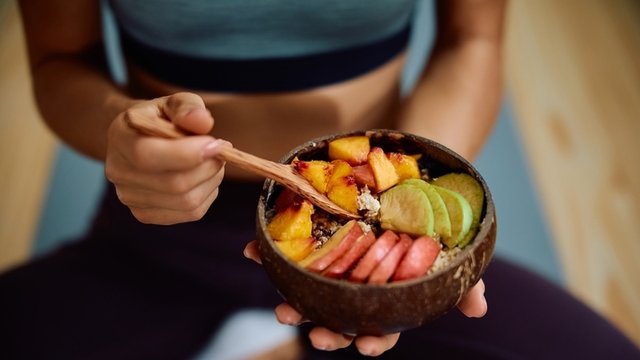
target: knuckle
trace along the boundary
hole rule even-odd
[[[194,211],[198,209],[202,205],[203,201],[202,197],[198,195],[195,191],[191,191],[184,194],[181,198],[180,204],[180,208],[187,211]]]
[[[122,190],[121,188],[116,186],[116,189],[115,187],[117,197],[120,202],[126,205],[130,204],[130,198],[127,192]]]
[[[192,186],[191,182],[189,178],[185,176],[180,174],[175,175],[170,177],[167,182],[167,190],[170,194],[179,195],[185,195],[191,190]]]
[[[120,183],[121,179],[121,177],[120,173],[117,168],[112,165],[108,160],[105,165],[105,169],[104,170],[106,179],[115,184],[116,184]]]
[[[144,168],[148,167],[148,161],[149,163],[148,156],[147,152],[143,151],[142,147],[137,141],[133,146],[130,156],[130,160],[132,164],[136,167],[140,168]]]
[[[130,208],[131,211],[133,216],[141,223],[146,224],[155,224],[153,217],[150,212],[142,209],[132,208]]]
[[[177,107],[181,105],[186,101],[196,95],[192,93],[181,91],[183,92],[178,92],[171,95],[167,98],[167,106],[172,107]]]
[[[201,206],[197,208],[186,213],[188,221],[197,221],[203,218],[206,213],[206,211],[208,207],[206,206]]]

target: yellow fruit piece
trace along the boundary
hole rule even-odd
[[[275,241],[276,246],[288,257],[292,260],[297,262],[303,260],[310,254],[314,251],[315,247],[315,239],[312,237],[308,238],[301,238],[288,241]]]
[[[294,167],[298,173],[308,180],[311,185],[322,194],[326,193],[329,180],[332,170],[332,166],[329,162],[320,160],[304,161],[297,160],[293,162]]]
[[[358,165],[367,161],[367,156],[370,150],[369,138],[366,136],[353,136],[336,139],[330,142],[328,149],[329,160],[343,160],[352,165]]]
[[[368,163],[371,168],[375,179],[377,192],[381,192],[390,188],[398,183],[400,179],[393,164],[387,157],[382,148],[375,147],[368,153]]]
[[[417,161],[415,158],[404,154],[391,152],[387,155],[390,161],[393,165],[400,180],[400,181],[408,179],[420,179],[420,172]]]
[[[283,211],[280,212],[275,215],[267,227],[269,233],[274,240],[281,241],[288,241],[307,238],[311,237],[312,226],[311,216],[314,210],[312,204],[306,200],[291,205]]]
[[[341,160],[336,160],[331,163],[333,166],[333,170],[327,188],[327,197],[339,206],[348,211],[353,213],[357,213],[357,203],[358,191],[352,167],[345,161]]]

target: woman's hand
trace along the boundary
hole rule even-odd
[[[140,222],[166,225],[198,220],[204,215],[217,196],[219,186],[224,175],[224,162],[216,158],[222,146],[232,146],[227,142],[207,135],[213,127],[214,120],[199,96],[191,93],[178,93],[173,95],[138,103],[116,117],[109,127],[107,138],[107,151],[105,165],[106,176],[115,185],[117,194],[121,202],[128,206],[133,214]],[[195,135],[179,139],[168,139],[144,136],[128,126],[125,119],[130,116],[148,117],[160,121],[170,121],[182,129]]]
[[[311,342],[315,348],[329,351],[344,348],[354,343],[360,353],[364,355],[373,356],[377,356],[394,347],[399,338],[400,334],[396,333],[378,337],[374,336],[362,336],[354,337],[347,335],[336,333],[322,327],[316,327],[310,331],[309,337]],[[481,317],[485,315],[487,311],[487,303],[484,296],[485,286],[481,279],[477,284],[464,295],[462,299],[458,304],[458,308],[468,317]],[[287,304],[283,303],[276,307],[275,311],[278,321],[287,325],[299,325],[306,321],[301,314]],[[244,250],[244,256],[261,264],[261,261],[256,241],[251,241],[246,246]]]

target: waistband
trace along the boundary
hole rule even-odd
[[[393,35],[375,42],[324,53],[300,56],[251,60],[212,59],[188,56],[160,49],[141,42],[131,36],[121,29],[122,44],[123,50],[128,60],[144,69],[157,78],[175,85],[195,90],[225,92],[278,92],[303,90],[344,81],[366,73],[379,67],[404,50],[408,43],[411,26],[407,25],[403,30]]]

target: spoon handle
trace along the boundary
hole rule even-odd
[[[292,166],[282,164],[267,160],[231,147],[226,147],[217,155],[224,160],[235,165],[244,170],[272,179],[281,184],[287,187],[296,193],[306,198],[319,207],[333,214],[352,219],[356,219],[360,216],[349,212],[336,205],[324,195],[318,192],[308,181],[297,174]],[[124,119],[130,127],[146,135],[172,139],[176,139],[188,136],[188,134],[178,128],[172,123],[168,121],[160,121],[143,116],[137,116],[134,114],[128,114]]]

